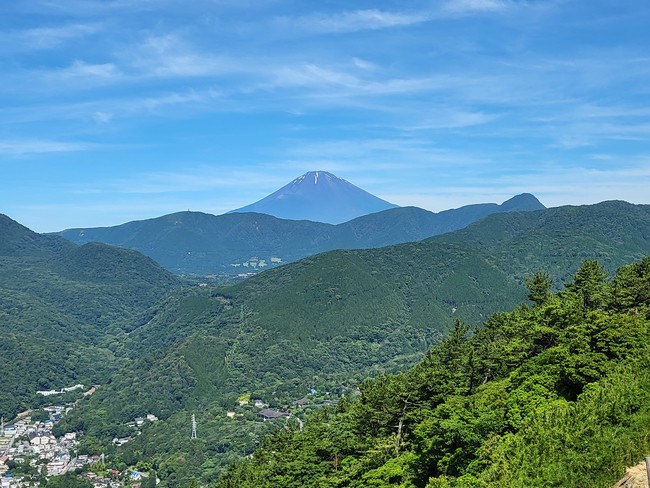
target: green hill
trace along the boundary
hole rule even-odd
[[[484,251],[494,264],[510,273],[522,276],[532,269],[544,269],[556,277],[568,277],[575,271],[579,263],[586,259],[598,259],[611,274],[620,266],[649,253],[650,231],[650,205],[634,205],[621,201],[609,201],[594,205],[557,207],[539,211],[524,213],[520,212],[492,215],[459,231],[434,238],[435,242],[443,244],[460,244]]]
[[[149,259],[136,252],[95,243],[79,247],[60,237],[36,234],[5,216],[0,214],[0,315],[2,387],[0,391],[0,413],[8,419],[19,410],[40,400],[35,391],[71,386],[76,383],[90,384],[105,380],[118,365],[113,354],[119,346],[119,336],[132,328],[142,312],[180,284],[176,278]]]
[[[303,428],[287,428],[263,443],[250,459],[232,465],[217,484],[216,488],[331,487],[473,488],[487,487],[611,487],[621,476],[625,465],[633,464],[650,452],[647,428],[650,417],[650,348],[650,258],[623,267],[609,283],[596,261],[586,261],[561,293],[543,293],[532,308],[524,304],[511,312],[496,314],[472,335],[459,322],[445,341],[431,349],[425,359],[415,367],[398,375],[385,375],[362,384],[360,397],[313,415]]]

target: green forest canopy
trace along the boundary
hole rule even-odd
[[[458,321],[447,339],[432,348],[422,363],[400,374],[385,375],[362,384],[360,398],[341,403],[335,411],[325,410],[312,417],[303,430],[283,431],[264,442],[251,459],[232,465],[217,484],[218,488],[275,487],[379,487],[398,486],[404,488],[463,487],[494,487],[609,486],[619,478],[625,465],[633,464],[650,451],[650,351],[648,344],[650,320],[650,257],[622,267],[610,282],[597,261],[586,261],[563,291],[551,293],[546,275],[540,274],[529,280],[532,307],[524,304],[510,312],[493,314],[472,336],[466,326]]]

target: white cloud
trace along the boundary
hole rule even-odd
[[[191,90],[186,92],[180,92],[165,94],[147,98],[124,101],[121,105],[122,110],[128,113],[137,113],[144,109],[152,111],[169,106],[173,106],[195,104],[205,104],[213,101],[217,99],[221,96],[217,90],[207,89],[202,91]]]
[[[297,86],[308,86],[337,85],[347,87],[356,87],[360,85],[360,81],[354,76],[343,71],[339,71],[314,64],[306,64],[299,66],[282,66],[277,68],[273,71],[274,85],[278,87]]]
[[[194,48],[178,35],[172,34],[158,36],[151,36],[147,38],[136,48],[120,53],[123,62],[135,70],[134,75],[139,78],[158,77],[168,78],[177,77],[192,77],[213,76],[232,71],[233,67],[239,64],[228,61],[221,57],[210,54],[206,54]]]
[[[47,140],[31,140],[0,140],[0,154],[12,155],[15,156],[38,153],[51,153],[70,152],[85,151],[97,146],[88,143],[68,142],[63,142]]]
[[[352,61],[355,67],[365,71],[374,71],[378,69],[378,67],[376,64],[366,60],[356,57],[354,57]]]
[[[34,49],[51,49],[59,46],[64,43],[72,41],[100,32],[103,28],[102,23],[80,23],[54,27],[41,27],[29,29],[15,33],[18,41],[17,49],[23,49],[27,50]]]
[[[177,164],[184,170],[172,171],[156,171],[136,173],[132,175],[127,179],[118,178],[72,187],[72,192],[79,194],[108,194],[115,193],[129,195],[148,195],[210,192],[236,189],[239,194],[250,194],[251,188],[261,188],[261,192],[269,188],[274,190],[287,183],[294,178],[286,179],[271,167],[266,168],[263,166],[242,172],[235,164],[225,165],[227,169],[222,166],[211,165]]]
[[[97,124],[105,124],[109,123],[112,119],[113,118],[113,114],[111,113],[98,111],[93,114],[93,118]]]
[[[462,128],[485,124],[493,121],[499,117],[495,114],[489,114],[482,112],[474,112],[470,111],[442,109],[438,110],[432,109],[433,116],[429,116],[413,125],[408,125],[403,128],[406,130],[424,130],[453,129]]]
[[[443,11],[453,12],[451,13],[461,14],[477,12],[497,12],[505,10],[512,5],[512,1],[500,0],[448,0],[443,7]]]
[[[80,60],[75,60],[69,67],[56,71],[55,74],[64,78],[100,78],[107,79],[120,77],[122,75],[113,63],[94,64],[90,64]]]
[[[299,17],[278,17],[275,21],[276,25],[284,29],[292,29],[309,34],[343,33],[412,25],[430,20],[430,16],[423,12],[412,13],[383,11],[378,9],[361,10],[340,12],[334,14],[316,13]]]
[[[316,103],[321,98],[323,105],[332,103],[336,100],[343,104],[347,103],[353,106],[359,106],[359,97],[374,97],[378,99],[385,97],[385,102],[394,107],[394,100],[390,100],[389,96],[403,94],[410,97],[425,91],[465,90],[466,86],[479,85],[483,80],[468,80],[466,75],[452,76],[445,75],[392,77],[378,66],[360,68],[355,61],[352,67],[348,64],[329,64],[321,63],[287,64],[280,63],[265,67],[258,75],[264,78],[253,90],[304,88],[305,92],[293,94],[292,101],[302,100]]]

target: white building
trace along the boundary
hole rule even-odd
[[[45,446],[51,444],[56,444],[56,440],[50,432],[42,430],[37,430],[39,431],[32,432],[28,435],[30,444],[34,446]]]

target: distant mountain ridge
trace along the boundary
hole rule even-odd
[[[250,212],[268,214],[282,219],[299,220],[307,220],[332,224],[339,224],[361,216],[397,207],[398,206],[381,199],[361,189],[345,180],[325,171],[311,171],[302,175],[268,196],[250,205],[234,210],[228,213],[245,213]]]
[[[230,213],[218,216],[196,212],[181,212],[143,221],[134,221],[113,227],[65,230],[58,234],[78,244],[96,241],[137,250],[150,257],[172,272],[181,273],[233,275],[256,271],[333,249],[372,248],[418,240],[460,229],[492,213],[537,210],[546,208],[531,194],[523,194],[513,197],[500,205],[493,203],[471,205],[435,213],[415,207],[397,207],[363,216],[338,225],[309,221],[286,220],[259,213]]]

